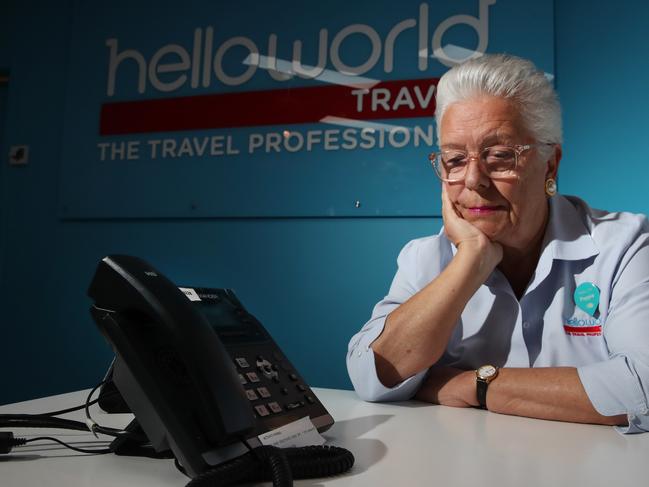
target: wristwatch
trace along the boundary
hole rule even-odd
[[[486,400],[487,391],[489,383],[497,377],[498,373],[498,368],[492,365],[483,365],[476,370],[476,387],[477,399],[480,408],[487,409]]]

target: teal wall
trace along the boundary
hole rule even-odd
[[[647,182],[649,174],[649,153],[646,148],[649,102],[649,58],[646,53],[649,22],[649,3],[637,0],[605,1],[555,1],[556,64],[557,84],[563,107],[565,133],[564,160],[560,169],[560,190],[565,193],[578,195],[588,201],[593,207],[648,213]]]
[[[261,319],[312,385],[349,388],[344,361],[347,340],[366,320],[374,303],[385,293],[394,272],[397,252],[408,239],[438,231],[440,219],[386,218],[173,219],[89,220],[60,220],[57,216],[66,57],[69,2],[61,0],[40,3],[11,0],[0,5],[0,70],[10,71],[4,145],[30,143],[30,164],[25,167],[8,167],[5,149],[1,155],[0,328],[2,335],[0,404],[92,386],[100,379],[112,355],[88,315],[85,291],[99,259],[109,253],[128,253],[144,257],[178,283],[233,287],[250,310]],[[566,141],[559,190],[584,197],[595,206],[649,213],[649,201],[641,196],[649,175],[644,138],[644,115],[648,109],[649,67],[643,52],[649,5],[629,0],[612,2],[576,0],[556,3],[556,77],[564,111]],[[120,197],[107,188],[105,198]]]
[[[4,137],[6,121],[6,110],[8,94],[7,84],[0,81],[0,154],[6,154],[6,148],[4,142]],[[3,181],[3,171],[0,171],[0,221],[3,222],[4,204],[1,204],[3,201],[4,186]],[[0,256],[3,256],[4,240],[0,238]],[[3,272],[2,269],[3,261],[0,257],[0,284],[2,281],[2,276]]]
[[[3,225],[5,208],[4,191],[4,168],[1,167],[4,163],[3,155],[6,154],[7,148],[5,142],[7,115],[8,87],[6,83],[0,82],[0,182],[0,286],[3,281],[2,277],[3,273],[4,238],[2,238],[4,227]],[[7,76],[9,72],[9,39],[10,37],[9,30],[4,27],[10,17],[11,11],[7,3],[0,3],[0,75]]]

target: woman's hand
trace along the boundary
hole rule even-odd
[[[491,241],[486,235],[473,225],[462,217],[455,208],[448,195],[445,184],[442,184],[442,214],[445,232],[448,238],[458,249],[465,248],[479,253],[485,258],[484,262],[492,264],[494,269],[502,259],[503,253],[502,246],[497,242]]]
[[[451,367],[439,366],[433,366],[429,371],[428,376],[415,396],[415,399],[432,403],[437,404],[455,407],[468,407],[477,406],[476,385],[476,380],[475,371],[465,371]]]

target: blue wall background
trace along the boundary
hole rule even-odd
[[[438,231],[442,221],[428,218],[330,218],[202,219],[60,220],[57,214],[65,76],[70,2],[61,0],[46,2],[8,0],[0,4],[0,72],[10,72],[6,110],[0,105],[0,116],[5,122],[3,135],[0,131],[1,156],[0,315],[3,348],[0,354],[0,404],[88,387],[99,381],[112,355],[86,312],[91,301],[84,295],[98,260],[106,254],[120,252],[143,256],[179,284],[233,287],[252,312],[260,318],[313,386],[350,388],[344,364],[347,339],[365,322],[374,303],[385,293],[394,272],[397,252],[408,239]],[[644,141],[649,103],[649,65],[643,52],[649,16],[649,4],[627,0],[614,2],[577,0],[570,2],[555,1],[555,75],[564,110],[565,134],[564,158],[560,172],[560,191],[581,196],[597,207],[649,213],[649,202],[644,195],[649,169]],[[30,144],[30,165],[14,168],[7,164],[6,148],[12,144]],[[106,198],[118,196],[106,189]]]

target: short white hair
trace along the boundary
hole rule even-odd
[[[437,86],[436,107],[437,134],[439,140],[441,120],[447,108],[454,103],[482,96],[491,96],[498,97],[514,102],[519,109],[526,128],[538,142],[557,144],[561,144],[563,139],[562,134],[561,107],[556,93],[551,83],[542,71],[538,70],[532,62],[515,56],[503,54],[487,54],[475,59],[469,60],[452,68],[442,76]]]

